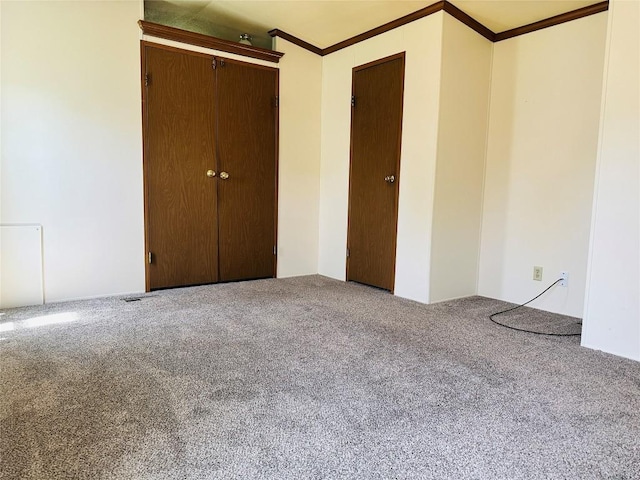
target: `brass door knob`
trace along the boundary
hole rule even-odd
[[[389,183],[394,183],[395,181],[395,176],[393,175],[389,175],[385,177],[384,180]]]
[[[225,180],[229,178],[229,174],[228,173],[223,171],[222,173],[221,171],[219,175],[220,179]]]
[[[210,178],[215,177],[216,173],[214,170],[207,170],[206,175]]]

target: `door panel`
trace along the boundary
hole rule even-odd
[[[145,143],[144,147],[146,232],[148,251],[152,252],[152,263],[148,265],[147,275],[148,289],[218,282],[216,210],[216,178],[206,176],[207,169],[216,170],[214,151],[214,114],[215,94],[213,83],[212,57],[189,52],[144,45],[144,59],[148,85],[144,90]]]
[[[355,104],[352,108],[351,153],[349,210],[347,279],[393,291],[394,280],[397,220],[398,177],[400,156],[404,71],[404,53],[375,62],[354,69],[352,86]]]
[[[226,180],[221,177],[218,181],[219,267],[220,281],[271,277],[275,276],[275,258],[274,254],[275,238],[277,109],[274,102],[278,86],[278,70],[220,58],[216,72],[216,79],[218,95],[217,109],[218,169],[229,176]]]

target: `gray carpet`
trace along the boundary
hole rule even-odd
[[[617,479],[640,479],[640,364],[580,347],[578,337],[545,337],[515,332],[490,323],[487,315],[510,305],[478,296],[429,306],[397,298],[373,288],[315,277],[235,283],[158,292],[133,303],[113,298],[2,311],[0,315],[0,464],[2,479]],[[542,314],[557,323],[575,324],[576,319]],[[536,310],[525,310],[539,328]]]

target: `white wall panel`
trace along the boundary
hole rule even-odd
[[[38,225],[0,225],[0,308],[9,308],[33,305],[39,305],[44,303],[42,248],[42,227]]]

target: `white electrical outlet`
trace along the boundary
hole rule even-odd
[[[534,266],[533,269],[533,280],[538,281],[542,281],[543,271],[543,267],[539,266]]]
[[[568,287],[568,279],[569,275],[567,271],[564,271],[560,272],[560,277],[561,279],[560,286],[564,287]]]

